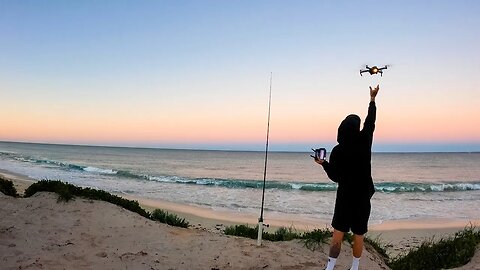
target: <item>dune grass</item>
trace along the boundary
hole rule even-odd
[[[137,201],[128,200],[115,195],[113,195],[105,191],[88,188],[83,188],[75,186],[74,185],[62,182],[62,181],[43,180],[32,184],[25,191],[25,197],[29,197],[40,191],[44,191],[57,193],[59,196],[57,201],[63,201],[67,202],[75,196],[77,196],[89,199],[105,201],[122,207],[126,209],[139,214],[147,218],[150,218],[150,214],[141,207]]]
[[[305,247],[313,251],[315,250],[324,244],[328,243],[329,238],[334,234],[329,230],[327,229],[315,229],[315,230],[308,232],[303,233],[302,238]]]
[[[394,270],[401,270],[406,269],[413,270],[420,269],[424,270],[435,269],[447,269],[461,266],[466,264],[471,260],[480,241],[480,230],[472,226],[468,226],[464,230],[457,232],[453,237],[443,238],[436,242],[432,239],[424,242],[417,248],[409,251],[408,253],[389,260],[387,264]]]
[[[273,233],[266,232],[264,231],[262,235],[262,239],[270,241],[288,241],[296,239],[302,240],[307,248],[314,250],[321,245],[326,242],[329,237],[333,234],[327,229],[317,229],[313,231],[309,232],[298,232],[295,228],[291,227],[280,227]],[[258,226],[252,227],[245,225],[233,225],[225,228],[224,233],[227,235],[231,235],[249,238],[253,239],[257,239],[258,235]]]
[[[329,229],[316,229],[312,231],[303,232],[299,232],[292,227],[288,228],[284,227],[280,227],[273,233],[263,232],[262,239],[270,241],[289,241],[295,239],[299,239],[304,243],[305,247],[313,251],[324,244],[328,243],[333,234]],[[225,228],[224,233],[227,235],[231,235],[249,238],[253,239],[257,239],[258,235],[258,226],[252,227],[245,225],[233,225]],[[379,239],[372,239],[365,237],[366,247],[371,250],[375,250],[385,258],[388,258],[384,247],[381,243]],[[351,244],[353,243],[353,233],[346,233],[343,240]]]
[[[35,194],[35,193],[44,191],[57,193],[59,195],[58,200],[67,202],[76,196],[94,200],[99,200],[108,202],[119,206],[125,209],[136,213],[151,220],[158,221],[170,225],[185,228],[189,226],[188,222],[174,214],[169,213],[161,209],[157,209],[150,213],[142,208],[137,201],[130,200],[114,195],[102,190],[78,187],[71,184],[56,180],[41,180],[29,186],[25,191],[25,197],[29,197]]]
[[[262,239],[272,241],[287,241],[300,238],[300,234],[293,228],[282,227],[277,229],[274,233],[270,233],[263,230]],[[224,233],[227,235],[231,235],[249,238],[253,239],[257,239],[258,235],[258,226],[252,227],[245,225],[236,225],[230,226],[225,228]]]
[[[176,215],[168,212],[161,209],[156,209],[151,213],[150,218],[153,220],[168,224],[169,225],[186,228],[189,226],[189,223],[182,218],[180,218]]]
[[[5,177],[0,176],[0,192],[8,196],[16,197],[20,197],[19,196],[16,190],[12,181],[4,178]]]

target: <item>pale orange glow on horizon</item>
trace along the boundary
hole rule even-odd
[[[116,143],[157,143],[161,142],[190,143],[252,143],[265,141],[266,119],[264,107],[259,105],[239,107],[218,106],[213,110],[197,105],[188,110],[178,107],[164,107],[157,109],[152,106],[137,106],[131,110],[119,105],[101,106],[95,105],[85,109],[81,104],[73,106],[58,104],[48,106],[32,103],[23,109],[7,103],[2,109],[7,117],[3,117],[0,129],[0,140],[12,141],[89,143],[93,142]],[[443,141],[462,142],[480,141],[479,113],[477,107],[461,107],[454,110],[440,110],[436,107],[426,108],[426,113],[420,113],[416,110],[408,110],[401,113],[391,109],[396,105],[387,100],[379,100],[375,140],[381,142],[439,142]],[[293,106],[288,102],[280,100],[276,103],[272,114],[270,135],[272,142],[335,142],[338,125],[345,116],[351,112],[360,114],[363,122],[366,113],[366,104],[355,104],[352,111],[348,103],[331,111],[318,112],[309,107]]]
[[[91,117],[91,115],[74,116],[70,115],[54,116],[47,113],[41,114],[21,114],[17,112],[15,118],[4,119],[1,129],[1,140],[12,141],[49,142],[78,142],[85,143],[94,142],[117,143],[134,142],[153,143],[163,142],[188,143],[246,143],[263,142],[265,138],[266,126],[265,119],[259,119],[247,114],[233,117],[225,117],[218,115],[200,115],[194,116],[180,115],[175,118],[166,116],[147,118],[131,115],[119,115],[112,117],[107,115]],[[401,117],[390,116],[390,119],[380,116],[376,126],[375,141],[382,142],[405,142],[480,141],[480,125],[474,124],[477,119],[474,115],[463,117],[461,121],[455,121],[451,117],[447,118],[434,116],[417,119],[407,115]],[[328,141],[335,142],[337,127],[343,116],[320,120],[313,117],[307,118],[302,121],[295,121],[295,117],[283,119],[279,117],[272,120],[270,137],[272,142],[324,142]]]

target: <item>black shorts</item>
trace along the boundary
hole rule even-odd
[[[370,200],[359,201],[353,200],[349,201],[345,201],[337,200],[335,205],[335,209],[334,214],[332,221],[332,227],[338,231],[347,232],[352,231],[352,233],[359,235],[365,234],[368,230],[368,222],[370,214],[371,208]]]

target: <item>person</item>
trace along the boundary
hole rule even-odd
[[[351,270],[357,270],[362,253],[363,247],[363,236],[367,231],[368,224],[371,208],[370,200],[375,191],[371,174],[371,150],[376,117],[376,106],[375,99],[379,90],[379,84],[374,88],[370,87],[370,101],[367,116],[362,130],[360,130],[361,121],[359,116],[355,115],[348,115],[341,123],[338,129],[337,140],[338,144],[333,148],[328,161],[315,158],[315,161],[322,166],[331,180],[338,183],[334,213],[331,224],[334,230],[331,242],[328,262],[326,270],[333,270],[337,259],[340,253],[342,241],[345,233],[350,231],[354,234],[353,241],[353,258]]]

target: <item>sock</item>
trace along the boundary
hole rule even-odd
[[[360,258],[353,257],[351,269],[350,267],[350,270],[358,270]]]
[[[337,258],[335,258],[329,257],[328,260],[327,268],[324,270],[333,270],[336,263]]]

